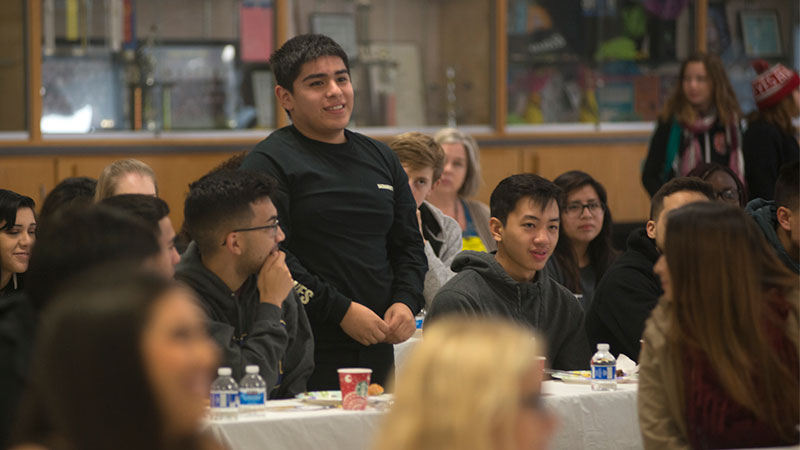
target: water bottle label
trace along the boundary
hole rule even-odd
[[[240,402],[242,406],[257,405],[264,405],[265,401],[265,391],[240,391]]]
[[[592,366],[592,379],[597,380],[614,380],[616,377],[616,372],[615,365],[610,366]]]
[[[238,407],[238,393],[216,392],[212,392],[210,398],[210,404],[211,408],[234,408]]]

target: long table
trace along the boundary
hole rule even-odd
[[[384,410],[370,409],[363,411],[345,411],[340,409],[302,410],[302,403],[296,400],[268,401],[268,410],[259,417],[243,417],[229,421],[208,421],[207,426],[215,437],[232,450],[262,449],[343,450],[368,450],[381,425],[381,421],[385,414]],[[636,385],[620,385],[618,391],[606,392],[595,392],[587,385],[575,385],[565,384],[560,381],[543,382],[544,404],[559,417],[560,427],[550,448],[557,449],[642,449],[636,409]]]

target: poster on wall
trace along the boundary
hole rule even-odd
[[[740,12],[742,35],[745,53],[749,57],[776,57],[783,56],[783,49],[780,35],[780,31],[778,15],[776,10],[746,10]]]

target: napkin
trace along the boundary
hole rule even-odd
[[[626,376],[632,375],[638,373],[639,367],[634,360],[623,354],[620,354],[617,359],[617,370],[621,370]]]

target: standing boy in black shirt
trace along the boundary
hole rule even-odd
[[[416,218],[416,204],[408,186],[407,177],[395,154],[386,145],[346,129],[354,104],[347,55],[332,39],[320,35],[301,35],[290,40],[272,55],[270,62],[276,78],[275,96],[292,119],[293,125],[278,130],[256,146],[243,162],[242,168],[266,173],[279,180],[279,193],[274,200],[286,237],[282,247],[287,251],[287,261],[311,322],[315,340],[315,370],[308,382],[309,389],[338,389],[337,369],[343,367],[370,367],[374,382],[384,383],[393,366],[393,344],[407,340],[415,330],[414,316],[424,304],[422,292],[427,264]]]

